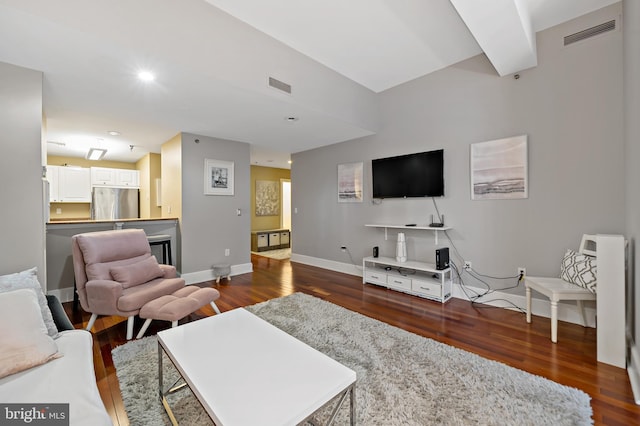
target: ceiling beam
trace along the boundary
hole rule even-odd
[[[537,65],[537,58],[535,36],[526,2],[522,0],[450,0],[460,16],[500,76],[512,74]]]

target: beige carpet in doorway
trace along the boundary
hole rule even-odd
[[[281,249],[271,250],[259,252],[253,252],[252,250],[252,254],[254,254],[275,259],[282,260],[289,259],[291,256],[291,248],[284,248],[286,249]]]

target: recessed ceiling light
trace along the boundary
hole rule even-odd
[[[287,162],[288,164],[292,164],[292,160],[288,160]]]
[[[89,152],[87,154],[86,158],[89,160],[99,160],[103,158],[107,151],[106,149],[96,148],[90,148]]]
[[[121,135],[121,133],[117,131],[111,130],[113,131],[108,131],[108,134],[112,136],[117,136]]]
[[[154,74],[148,71],[140,71],[138,74],[138,78],[143,81],[148,82],[153,81],[155,78]]]

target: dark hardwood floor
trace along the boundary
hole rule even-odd
[[[480,307],[459,299],[453,299],[444,305],[431,301],[370,285],[363,286],[360,278],[309,266],[252,255],[254,272],[233,277],[231,282],[207,282],[199,285],[216,287],[222,294],[217,304],[222,311],[244,306],[297,292],[307,293],[423,336],[428,337],[584,391],[591,395],[595,424],[618,425],[640,424],[640,407],[635,405],[626,370],[596,362],[596,336],[595,329],[559,322],[559,343],[553,344],[550,340],[550,322],[548,318],[535,317],[531,325],[526,323],[524,314],[504,309]],[[126,342],[126,319],[117,317],[100,317],[94,328],[94,359],[97,382],[102,398],[116,425],[128,425],[111,355],[112,349]],[[86,326],[89,316],[80,310],[73,314],[70,302],[64,306],[77,329]],[[214,314],[213,310],[207,306],[182,321],[190,321]],[[171,326],[168,322],[154,321],[146,335]],[[136,323],[135,333],[141,327],[141,321]]]

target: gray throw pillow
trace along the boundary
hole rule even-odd
[[[561,266],[561,273],[560,278],[568,282],[575,284],[588,290],[595,294],[596,293],[597,273],[596,258],[594,257],[581,254],[569,249],[565,254]]]
[[[0,276],[0,293],[8,292],[27,288],[35,290],[44,323],[47,329],[48,335],[54,338],[58,336],[58,330],[53,320],[51,312],[48,306],[47,301],[37,277],[37,268],[33,268],[17,273]]]

